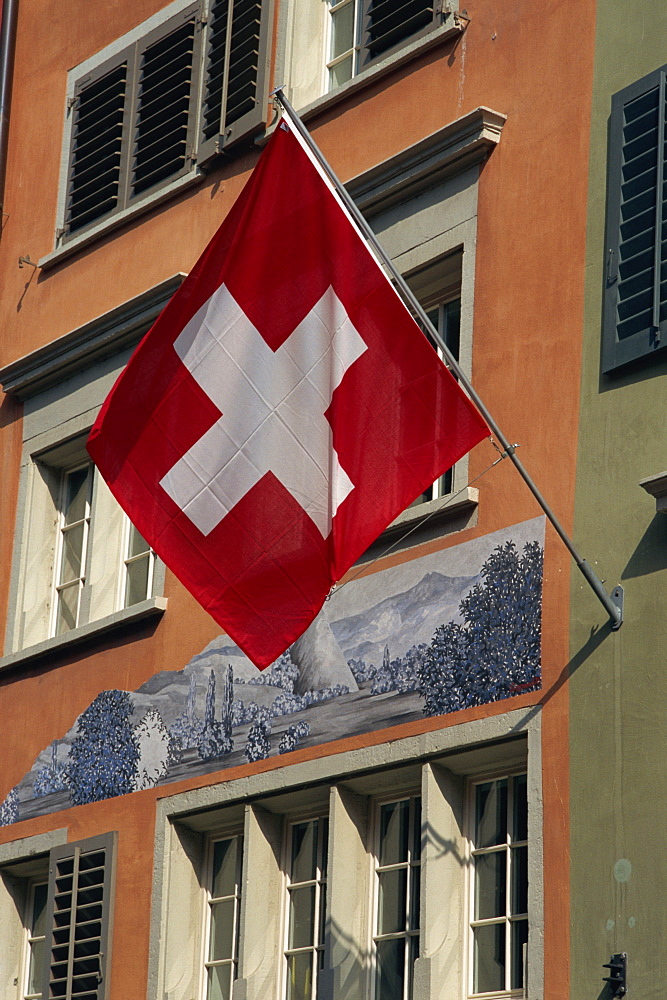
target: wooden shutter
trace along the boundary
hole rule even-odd
[[[272,17],[272,3],[268,0],[213,0],[208,21],[199,162],[203,162],[224,148],[259,131],[267,122],[269,62],[269,42]]]
[[[49,876],[45,951],[44,1000],[102,1000],[105,996],[106,972],[109,958],[113,884],[115,834],[110,834],[57,848],[52,851]]]
[[[193,162],[194,122],[196,107],[201,25],[197,4],[153,33],[143,42],[138,56],[137,79],[130,188],[131,198],[167,180],[173,180],[191,168]]]
[[[437,0],[430,3],[423,0],[365,0],[362,33],[362,48],[360,62],[360,71],[375,60],[415,37],[431,30],[442,22],[442,17],[438,12],[439,4]]]
[[[201,0],[194,0],[188,7],[79,81],[75,89],[65,225],[65,236],[78,234],[103,219],[125,209],[133,198],[170,182],[191,169],[195,159],[196,121],[200,93],[199,68],[201,64]]]
[[[603,328],[603,372],[609,372],[632,361],[653,356],[667,344],[667,200],[666,139],[667,107],[665,87],[665,68],[655,72],[614,96],[610,121],[606,261],[606,283]]]
[[[66,229],[70,233],[75,233],[118,208],[121,197],[121,172],[125,122],[127,116],[128,62],[125,57],[111,67],[107,63],[94,74],[88,76],[79,82],[74,95],[72,137],[67,195]]]

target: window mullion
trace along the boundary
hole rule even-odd
[[[126,208],[130,200],[132,171],[137,134],[139,97],[138,89],[139,83],[139,67],[142,50],[138,41],[129,49],[127,57],[127,77],[122,138],[122,148],[119,177],[119,206],[121,210]]]

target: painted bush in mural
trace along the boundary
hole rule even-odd
[[[76,805],[88,803],[131,792],[135,787],[140,750],[131,722],[132,705],[128,691],[108,690],[102,692],[79,717],[77,734],[73,740],[69,755],[68,778],[72,803]]]
[[[424,714],[435,715],[497,700],[540,686],[541,612],[541,587],[543,568],[543,550],[537,542],[527,543],[520,556],[511,540],[493,550],[481,569],[482,582],[475,585],[460,603],[462,623],[450,622],[437,629],[426,656],[418,667],[419,690],[424,699]]]

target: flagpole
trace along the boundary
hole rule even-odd
[[[557,533],[569,551],[582,574],[609,615],[612,630],[618,630],[623,622],[623,587],[617,586],[609,596],[601,581],[590,565],[580,554],[562,525],[516,454],[516,446],[510,443],[488,410],[465,374],[440,333],[433,325],[424,309],[391,259],[384,250],[372,229],[314,141],[299,116],[280,87],[271,94],[280,104],[287,118],[325,174],[362,236],[371,245],[380,265],[388,271],[395,288],[405,305],[419,321],[424,331],[437,343],[449,366],[484,418],[489,428],[498,440]]]

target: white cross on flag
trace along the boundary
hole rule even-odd
[[[310,625],[330,590],[381,531],[440,475],[488,433],[487,426],[419,330],[301,141],[285,127],[276,129],[248,183],[197,264],[142,341],[105,402],[88,440],[88,450],[121,506],[170,569],[258,666],[267,666]]]

